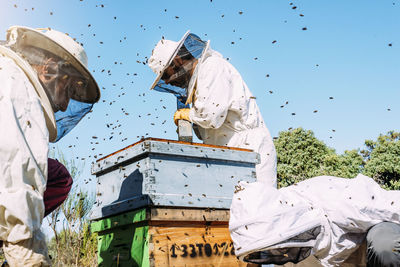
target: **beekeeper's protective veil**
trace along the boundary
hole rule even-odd
[[[202,40],[196,35],[187,31],[179,42],[164,39],[160,40],[154,49],[148,63],[149,67],[158,75],[150,88],[162,92],[168,92],[174,94],[181,102],[186,103],[187,99],[191,99],[196,78],[198,66],[201,62],[206,50],[208,49],[209,43]]]
[[[87,68],[87,56],[82,46],[65,34],[51,29],[37,30],[25,27],[14,26],[9,29],[7,35],[7,45],[30,64],[36,72],[42,86],[34,86],[44,104],[43,105],[46,113],[47,125],[50,136],[50,141],[54,142],[59,140],[75,127],[75,126],[91,109],[94,103],[98,101],[100,97],[100,92],[97,84]],[[51,110],[54,112],[56,127],[54,125],[54,120]],[[50,103],[46,107],[45,103]]]

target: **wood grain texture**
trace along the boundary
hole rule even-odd
[[[234,255],[233,244],[230,238],[228,226],[171,227],[165,227],[149,226],[149,244],[150,266],[172,266],[176,267],[183,266],[201,266],[232,267],[244,267],[246,264],[237,260],[236,256]]]
[[[209,222],[224,222],[229,223],[229,210],[209,209],[200,209],[178,208],[166,208],[156,207],[149,209],[149,220],[154,221],[161,221],[159,220],[168,221],[176,221]]]

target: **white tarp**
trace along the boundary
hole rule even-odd
[[[363,175],[359,175],[355,178],[349,179],[327,176],[315,177],[285,188],[277,189],[266,186],[260,182],[250,183],[241,182],[233,198],[229,226],[234,244],[236,255],[242,259],[254,252],[271,250],[278,248],[311,248],[311,253],[320,260],[323,266],[340,266],[361,244],[364,239],[369,228],[381,222],[386,221],[400,223],[400,191],[388,191],[383,189],[372,179]],[[299,236],[312,233],[302,240]]]

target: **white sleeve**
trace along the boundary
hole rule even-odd
[[[1,127],[0,154],[0,239],[6,241],[15,243],[32,237],[34,231],[39,230],[44,214],[43,194],[46,186],[47,174],[48,133],[41,104],[35,90],[21,69],[10,59],[0,55],[0,123]]]
[[[232,79],[230,70],[222,58],[209,58],[200,67],[198,77],[194,103],[189,115],[192,122],[203,128],[218,128],[223,124],[225,120],[232,101]]]

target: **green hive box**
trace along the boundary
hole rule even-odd
[[[98,262],[99,266],[149,266],[148,247],[147,233],[148,231],[148,225],[139,225],[133,226],[135,223],[142,222],[146,219],[146,209],[135,211],[91,223],[91,230],[98,233]]]
[[[234,255],[233,244],[230,238],[228,227],[229,215],[229,210],[189,208],[185,209],[148,207],[97,221],[91,224],[92,231],[98,233],[98,265],[107,267],[118,266],[124,267],[141,266],[145,267],[182,266],[216,266],[225,267],[246,266],[244,262],[239,262]]]

